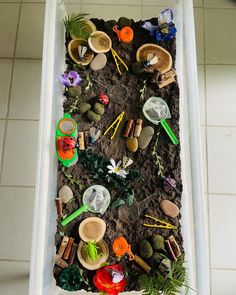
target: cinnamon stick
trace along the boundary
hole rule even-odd
[[[134,255],[134,260],[142,269],[148,273],[151,271],[151,267],[140,257],[138,255]]]
[[[59,248],[57,254],[61,259],[66,248],[69,241],[69,237],[64,236],[62,240]]]
[[[55,255],[54,260],[55,264],[59,266],[64,269],[68,267],[68,265],[66,261],[60,257],[58,256],[60,255]]]
[[[84,132],[79,132],[78,135],[79,146],[79,150],[85,150],[85,143]]]
[[[69,257],[71,250],[73,244],[74,238],[72,238],[70,237],[65,251],[63,255],[63,258],[67,260]]]
[[[131,130],[133,125],[133,120],[131,119],[130,118],[127,122],[126,128],[124,133],[124,137],[129,137],[130,135]]]
[[[135,127],[134,136],[135,137],[139,137],[142,129],[142,124],[143,120],[141,119],[137,119]]]
[[[168,236],[168,239],[170,242],[172,249],[174,253],[177,258],[180,256],[181,256],[181,251],[179,246],[173,235],[172,234],[169,238]]]
[[[75,256],[77,251],[78,245],[79,244],[73,243],[73,244],[71,248],[70,254],[69,255],[68,264],[71,265],[74,263]]]
[[[63,207],[61,198],[56,198],[55,201],[57,210],[58,218],[62,218],[63,216]]]
[[[177,257],[176,257],[174,252],[172,248],[169,240],[165,240],[165,244],[168,252],[169,253],[172,260],[177,261]]]

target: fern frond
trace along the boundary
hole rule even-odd
[[[64,24],[67,35],[70,35],[70,37],[82,38],[83,39],[88,39],[89,35],[92,33],[92,29],[85,18],[83,18],[89,14],[83,13],[79,13],[77,14],[72,14],[67,16],[64,20]]]

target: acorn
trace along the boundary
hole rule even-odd
[[[101,120],[101,116],[98,114],[97,114],[94,112],[90,110],[87,112],[87,116],[89,120],[95,123],[97,123]]]
[[[144,62],[140,61],[136,62],[134,62],[131,67],[133,73],[139,75],[137,74],[142,74],[144,70]]]
[[[85,113],[91,109],[91,105],[89,103],[83,102],[84,103],[80,103],[78,107],[78,111],[80,114],[84,114]]]
[[[139,244],[139,252],[141,257],[145,259],[149,259],[153,254],[153,250],[151,244],[146,240],[142,240]]]
[[[68,92],[69,96],[74,97],[80,96],[82,91],[80,86],[75,86],[77,87],[69,87]]]
[[[95,103],[94,106],[94,112],[100,115],[101,116],[103,116],[105,111],[105,108],[103,104],[99,103]]]
[[[129,28],[132,24],[132,20],[128,18],[124,17],[120,17],[118,20],[118,25],[120,29],[121,29],[126,26],[129,26]]]

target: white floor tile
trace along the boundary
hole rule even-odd
[[[1,240],[1,244],[0,259],[21,260],[30,260],[31,243],[32,225],[33,218],[34,196],[34,189],[30,188],[8,187],[0,187],[0,196],[1,200],[0,213],[0,222],[2,226],[0,228],[0,236],[5,238]]]
[[[195,27],[196,41],[197,59],[197,63],[200,64],[204,64],[204,42],[203,23],[203,9],[201,8],[196,8],[194,9]]]
[[[129,6],[129,8],[126,6],[119,5],[115,6],[115,5],[106,6],[106,9],[104,9],[104,6],[100,5],[92,5],[82,4],[82,11],[90,14],[90,17],[102,18],[107,20],[108,19],[118,19],[121,15],[124,16],[137,20],[141,19],[142,15],[141,10],[141,6]],[[72,5],[70,8],[70,12],[73,12],[72,7],[73,9]]]
[[[208,127],[208,163],[209,185],[209,193],[236,193],[235,169],[236,165],[236,128],[230,127]]]
[[[29,277],[29,272],[30,264],[26,262],[12,262],[0,261],[0,294],[3,295],[16,295],[20,294],[23,295],[27,295],[28,293]]]
[[[16,57],[39,58],[41,58],[42,54],[44,21],[44,10],[45,4],[30,4],[26,3],[22,5],[21,15],[20,19],[18,36],[16,53]]]
[[[215,64],[236,64],[236,44],[234,36],[236,29],[236,9],[205,9],[205,35],[206,63]]]
[[[147,19],[155,17],[158,17],[163,9],[163,7],[157,6],[144,6],[143,9],[143,15],[142,19]]]
[[[126,5],[141,5],[142,1],[140,0],[82,0],[82,3],[85,4],[106,4],[113,5],[117,4],[121,5],[125,4]],[[69,1],[69,3],[77,3],[80,1],[70,0]],[[119,15],[122,16],[122,15],[123,14]]]
[[[235,295],[236,293],[236,279],[235,281],[236,275],[236,270],[212,270],[212,295]]]
[[[1,164],[2,152],[2,146],[3,142],[4,130],[5,122],[4,120],[0,120],[0,162]]]
[[[7,59],[0,59],[0,119],[5,119],[6,117],[7,110],[7,106],[9,95],[9,91],[11,75],[12,65],[12,61]]]
[[[236,2],[233,0],[204,0],[204,7],[208,7],[221,8],[236,8]]]
[[[236,116],[235,112],[236,108],[236,66],[223,66],[213,65],[211,66],[206,66],[207,96],[207,102],[208,116],[207,121],[208,125],[236,126]]]
[[[205,73],[205,69],[203,65],[198,65],[198,83],[199,99],[200,107],[201,125],[205,125],[205,106]]]
[[[211,263],[212,268],[236,268],[236,256],[235,245],[236,241],[235,232],[236,216],[235,212],[236,204],[236,196],[216,195],[209,195],[210,224],[211,250]],[[224,294],[229,294],[227,293],[221,293]]]
[[[20,5],[18,4],[14,4],[0,3],[0,38],[1,42],[0,51],[0,57],[13,57],[14,52],[15,42],[19,12]]]
[[[5,150],[3,162],[3,171],[2,175],[1,184],[8,185],[12,185],[35,186],[35,174],[37,151],[38,127],[38,122],[32,121],[9,121],[8,124]]]
[[[14,119],[39,119],[40,90],[41,82],[41,60],[16,60],[14,67],[12,88],[10,108],[9,118]]]
[[[203,5],[203,0],[195,0],[193,1],[194,7],[202,7]]]

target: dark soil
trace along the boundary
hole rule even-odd
[[[96,125],[104,132],[121,112],[125,110],[125,117],[113,141],[109,140],[110,136],[102,136],[95,145],[90,148],[95,152],[102,154],[117,161],[126,155],[135,161],[129,169],[138,169],[143,179],[133,183],[135,197],[140,206],[141,213],[137,222],[127,224],[118,219],[118,209],[109,208],[102,217],[107,225],[106,234],[104,238],[110,247],[110,262],[117,262],[111,247],[112,243],[116,237],[123,235],[132,246],[132,251],[136,254],[138,242],[154,233],[159,233],[166,237],[173,234],[178,243],[182,246],[180,218],[169,218],[162,213],[158,202],[164,199],[172,200],[181,209],[181,197],[180,192],[182,191],[181,174],[180,145],[173,145],[165,132],[162,128],[154,126],[145,119],[141,112],[140,90],[143,86],[143,81],[148,78],[145,94],[145,101],[151,96],[161,96],[169,106],[172,117],[168,122],[175,134],[179,138],[179,88],[177,83],[173,83],[160,90],[157,85],[150,82],[151,74],[133,75],[130,70],[128,73],[121,64],[122,76],[119,75],[110,51],[107,55],[108,63],[101,71],[92,71],[89,67],[85,70],[76,68],[83,79],[81,101],[94,102],[100,92],[106,92],[111,100],[101,121]],[[123,134],[126,122],[130,118],[134,119],[143,118],[143,126],[151,125],[160,131],[158,146],[158,153],[161,158],[165,176],[171,175],[177,182],[178,191],[172,190],[167,193],[163,188],[163,179],[157,176],[158,170],[154,163],[154,159],[151,152],[156,138],[154,135],[151,143],[146,150],[133,153],[127,151]],[[129,67],[135,61],[136,51],[143,43],[156,43],[155,39],[149,36],[149,32],[141,28],[142,21],[133,23],[134,39],[129,45],[119,42],[116,33],[104,29],[104,20],[92,19],[98,29],[107,32],[112,39],[113,47]],[[82,191],[75,185],[70,185],[61,170],[62,166],[58,167],[58,191],[62,185],[68,184],[73,191],[75,197],[73,201],[64,208],[64,214],[69,214],[82,205]],[[62,239],[61,232],[68,236],[74,237],[79,243],[78,228],[79,224],[84,218],[95,215],[92,213],[84,213],[62,229],[59,222],[55,239],[57,249]],[[74,178],[79,179],[87,186],[94,184],[100,184],[92,176],[88,170],[79,163],[65,170],[72,174]],[[126,291],[139,289],[136,278],[137,273],[132,262],[124,257],[121,261],[128,274]],[[142,226],[146,222],[150,223],[153,221],[145,219],[144,214],[148,214],[167,221],[177,226],[177,230],[172,230],[149,228]],[[77,122],[79,131],[87,131],[92,125],[85,116],[75,113],[71,114]],[[167,43],[160,43],[162,47],[169,51],[175,65],[176,45],[175,39]],[[68,111],[75,98],[67,97],[64,103],[64,112]],[[87,84],[86,77],[88,72],[93,84],[92,88],[86,93],[84,89]],[[74,69],[68,54],[66,60],[69,70]],[[61,269],[55,265],[54,273],[56,280]],[[117,198],[117,193],[114,189],[110,191],[113,200]],[[156,24],[157,19],[151,19],[152,24]],[[87,272],[88,276],[92,277],[94,273]]]

